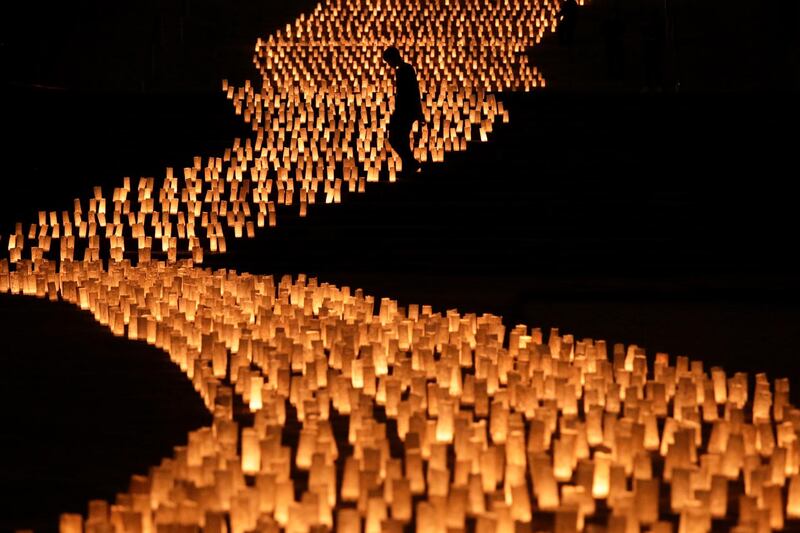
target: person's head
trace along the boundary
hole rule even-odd
[[[382,57],[384,61],[394,68],[396,68],[402,63],[402,59],[399,51],[396,47],[390,46],[384,50]]]

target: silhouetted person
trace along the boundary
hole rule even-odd
[[[578,7],[576,0],[562,0],[559,15],[559,23],[557,29],[558,36],[562,45],[572,46],[574,39],[575,29],[577,21]]]
[[[391,116],[389,126],[389,142],[402,161],[402,172],[406,174],[415,172],[420,168],[420,164],[414,157],[409,138],[414,122],[418,120],[424,121],[419,86],[414,68],[409,64],[403,61],[397,48],[392,46],[385,49],[383,53],[383,58],[395,71],[395,108]]]

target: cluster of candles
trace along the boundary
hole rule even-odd
[[[433,1],[331,0],[255,46],[254,62],[262,77],[260,86],[222,87],[252,130],[254,137],[235,141],[222,157],[198,158],[179,175],[168,168],[164,179],[127,179],[107,197],[99,187],[88,202],[76,200],[71,211],[41,212],[35,224],[17,226],[8,239],[8,259],[0,259],[0,292],[63,299],[89,312],[114,334],[162,348],[187,376],[213,416],[213,424],[197,430],[158,465],[132,477],[129,489],[111,501],[91,500],[87,514],[62,514],[61,532],[160,531],[339,531],[346,533],[475,531],[485,533],[547,530],[565,533],[576,531],[704,533],[720,526],[747,533],[777,530],[800,517],[800,412],[789,403],[789,381],[704,368],[703,362],[659,353],[650,359],[642,349],[517,325],[508,331],[499,316],[434,312],[430,306],[404,306],[301,276],[280,278],[200,268],[204,252],[226,252],[226,237],[253,237],[257,227],[276,225],[276,206],[298,204],[302,217],[314,202],[339,203],[344,190],[363,192],[368,181],[395,180],[401,165],[384,140],[393,103],[391,74],[380,58],[384,46],[395,45],[418,72],[426,121],[416,127],[415,152],[420,161],[441,161],[445,152],[464,149],[473,136],[485,141],[498,117],[508,121],[508,112],[490,91],[529,90],[545,83],[523,52],[555,27],[558,3],[546,0],[439,0]]]
[[[701,361],[658,353],[649,359],[643,349],[520,326],[507,330],[498,316],[434,312],[430,306],[399,306],[395,301],[325,284],[304,276],[280,278],[198,268],[191,261],[128,263],[20,261],[15,265],[0,261],[0,291],[64,299],[87,311],[116,335],[146,342],[164,350],[186,374],[213,415],[213,425],[190,432],[187,443],[147,473],[133,476],[129,490],[111,502],[90,501],[88,515],[66,514],[61,516],[61,532],[160,531],[201,527],[209,531],[287,531],[398,532],[409,526],[421,532],[475,531],[493,533],[522,531],[705,532],[717,527],[756,532],[779,529],[800,516],[800,411],[789,403],[789,380],[727,373],[719,366],[706,370]]]
[[[343,165],[345,177],[350,172],[366,173],[366,181],[378,181],[380,175],[388,173],[390,182],[402,165],[385,141],[390,114],[394,106],[392,69],[381,60],[384,48],[393,44],[416,70],[421,90],[425,121],[414,126],[415,157],[421,161],[442,161],[446,152],[463,150],[473,138],[486,141],[498,116],[507,122],[509,113],[490,91],[525,90],[546,85],[537,69],[529,65],[525,50],[540,41],[546,32],[556,27],[558,2],[546,0],[526,0],[518,2],[482,0],[438,0],[430,2],[394,0],[333,0],[323,3],[265,40],[258,40],[253,61],[262,78],[260,88],[247,83],[237,88],[223,81],[223,90],[262,142],[268,163],[293,175],[314,176]],[[299,147],[296,161],[285,147]]]
[[[430,2],[398,0],[330,0],[275,34],[256,43],[254,62],[262,77],[259,88],[249,82],[238,88],[223,80],[223,89],[238,113],[252,126],[252,136],[234,141],[221,157],[195,157],[192,165],[178,170],[167,168],[163,178],[126,179],[111,191],[96,187],[92,199],[75,199],[71,210],[40,212],[37,221],[18,225],[4,238],[11,262],[28,259],[95,260],[107,253],[115,261],[134,257],[140,265],[155,258],[173,262],[190,256],[196,264],[202,263],[204,250],[210,253],[226,252],[229,238],[253,237],[259,227],[276,226],[278,206],[294,206],[303,217],[314,203],[340,203],[344,192],[364,192],[369,181],[395,181],[402,164],[386,142],[387,123],[393,107],[394,75],[381,59],[383,48],[394,44],[416,69],[422,93],[425,123],[417,122],[414,128],[415,155],[421,161],[442,162],[445,152],[463,150],[472,139],[486,141],[497,119],[508,121],[508,111],[491,91],[528,90],[546,83],[523,52],[556,26],[558,3],[554,0],[439,0]]]

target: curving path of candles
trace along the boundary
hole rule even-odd
[[[285,528],[294,531],[333,526],[342,531],[400,530],[409,524],[421,531],[473,528],[479,531],[514,531],[516,526],[572,531],[598,526],[611,530],[700,531],[737,525],[741,531],[779,529],[800,513],[800,458],[795,430],[799,412],[788,403],[789,382],[758,375],[751,395],[747,374],[727,375],[722,368],[703,369],[702,362],[659,354],[649,361],[642,348],[607,343],[519,326],[507,331],[499,317],[434,313],[428,306],[400,308],[390,299],[381,300],[299,276],[294,279],[200,270],[187,261],[171,265],[156,261],[137,268],[122,262],[105,269],[98,263],[40,263],[37,270],[16,270],[11,277],[45,295],[49,291],[89,312],[115,334],[144,340],[166,351],[192,382],[215,418],[212,426],[190,433],[188,443],[145,475],[133,475],[129,492],[112,503],[91,501],[88,516],[62,514],[63,531],[153,531],[169,525],[198,526],[214,531]]]
[[[495,120],[509,116],[491,90],[529,90],[545,83],[521,53],[556,25],[556,3],[472,0],[425,2],[349,1],[328,1],[255,46],[254,63],[263,77],[259,87],[222,85],[235,109],[253,127],[253,138],[238,140],[222,157],[198,158],[178,176],[171,168],[163,179],[126,180],[107,197],[99,187],[88,203],[76,200],[71,211],[42,213],[25,234],[20,223],[8,240],[9,258],[0,260],[0,291],[66,300],[87,311],[116,335],[161,347],[184,372],[213,415],[213,424],[189,434],[188,443],[147,473],[132,476],[129,491],[112,502],[90,501],[86,515],[63,514],[59,526],[65,532],[209,530],[214,532],[335,530],[345,532],[474,530],[483,533],[524,531],[703,532],[724,528],[754,532],[785,528],[800,516],[800,412],[789,403],[789,381],[709,369],[701,361],[646,354],[643,349],[520,326],[508,329],[498,316],[435,312],[428,306],[408,306],[302,276],[280,279],[198,267],[205,253],[226,252],[226,238],[254,237],[258,228],[276,225],[277,207],[298,204],[301,217],[315,202],[340,203],[343,191],[363,192],[371,181],[393,181],[400,166],[384,143],[386,121],[392,105],[390,77],[379,61],[381,48],[393,42],[418,70],[428,125],[420,130],[415,152],[422,161],[442,162],[445,152],[465,149],[473,138],[486,141]]]
[[[277,225],[278,207],[291,206],[303,218],[316,203],[340,203],[344,194],[365,192],[368,182],[394,181],[402,165],[385,143],[386,126],[393,104],[393,76],[379,58],[384,47],[394,43],[416,68],[424,98],[423,107],[427,124],[415,128],[415,153],[421,162],[441,162],[446,152],[464,150],[471,141],[487,141],[496,120],[509,120],[507,110],[491,91],[528,90],[546,83],[536,68],[528,65],[525,51],[556,26],[556,4],[547,0],[496,3],[485,0],[425,2],[349,1],[322,2],[309,16],[302,16],[280,32],[256,43],[253,61],[262,77],[259,88],[248,82],[237,88],[223,81],[223,89],[237,113],[252,127],[253,136],[236,140],[221,156],[195,157],[192,166],[181,169],[167,168],[164,177],[125,178],[110,194],[97,186],[91,199],[75,199],[71,210],[40,212],[37,220],[26,225],[19,221],[6,240],[10,259],[96,260],[107,253],[115,262],[128,257],[142,264],[159,257],[169,262],[188,256],[201,265],[205,253],[225,253],[229,238],[253,238],[259,229]]]

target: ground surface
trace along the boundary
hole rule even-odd
[[[0,402],[3,406],[3,440],[0,467],[4,502],[0,520],[0,530],[7,531],[24,527],[42,531],[57,530],[59,512],[85,512],[89,499],[113,499],[117,492],[127,489],[132,473],[144,473],[164,457],[172,454],[174,445],[185,444],[187,432],[212,420],[205,407],[182,372],[169,361],[162,352],[143,343],[116,338],[110,332],[98,327],[92,316],[62,302],[55,303],[24,297],[0,295],[0,319],[4,341],[0,352]]]

